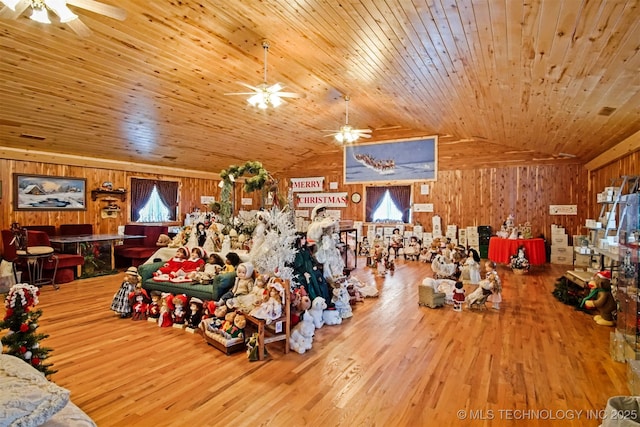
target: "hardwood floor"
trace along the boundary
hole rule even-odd
[[[517,276],[504,266],[497,267],[504,286],[502,310],[454,312],[450,306],[434,309],[418,306],[417,285],[432,272],[428,264],[399,260],[395,274],[375,279],[372,270],[362,266],[352,274],[364,281],[375,280],[380,291],[379,298],[369,298],[354,307],[354,316],[337,326],[326,326],[316,331],[312,349],[303,355],[292,352],[284,356],[281,342],[268,345],[270,356],[265,362],[249,362],[244,352],[228,356],[207,345],[200,336],[171,328],[158,328],[155,324],[118,318],[109,308],[113,295],[119,287],[123,274],[66,283],[57,291],[45,286],[41,294],[41,331],[51,335],[42,343],[53,349],[54,382],[71,390],[73,401],[101,426],[182,425],[361,426],[550,426],[599,426],[597,416],[611,396],[630,393],[626,384],[626,364],[613,362],[609,355],[609,328],[596,325],[588,315],[560,303],[551,294],[555,279],[563,274],[567,267],[546,265],[525,276]]]

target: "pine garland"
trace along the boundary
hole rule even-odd
[[[31,365],[48,377],[58,371],[51,369],[52,364],[45,362],[52,350],[46,347],[41,347],[39,342],[50,335],[36,332],[38,325],[38,320],[42,314],[41,309],[34,309],[38,302],[39,290],[36,286],[25,284],[16,284],[10,290],[5,300],[6,312],[4,319],[0,323],[0,330],[10,329],[0,340],[7,349],[2,352],[18,357]]]

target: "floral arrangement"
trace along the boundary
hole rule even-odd
[[[525,249],[523,246],[519,246],[517,254],[512,255],[510,259],[510,266],[514,271],[519,270],[517,271],[525,272],[529,270],[530,264],[525,254]]]

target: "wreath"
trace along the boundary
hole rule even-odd
[[[231,219],[232,211],[231,201],[232,185],[236,178],[240,177],[247,173],[255,175],[244,180],[244,191],[250,193],[260,189],[262,191],[270,189],[277,183],[263,166],[261,162],[255,161],[249,161],[241,166],[232,165],[227,169],[222,170],[219,174],[223,183],[223,187],[221,192],[220,213],[222,224],[229,224]]]

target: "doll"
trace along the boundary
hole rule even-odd
[[[209,319],[210,318],[214,316],[214,312],[216,308],[216,306],[215,301],[209,300],[205,300],[202,305],[202,315],[201,320]]]
[[[186,320],[186,312],[187,296],[184,294],[174,295],[173,302],[173,327],[178,328],[183,328],[185,324]]]
[[[241,313],[236,313],[234,317],[233,316],[233,321],[232,325],[228,326],[222,331],[222,335],[227,339],[244,338],[244,329],[246,326],[246,320],[245,316]]]
[[[390,238],[390,242],[388,252],[390,257],[396,258],[400,250],[404,247],[403,242],[403,237],[400,233],[400,228],[393,228],[392,234]]]
[[[258,306],[253,309],[250,313],[250,315],[259,319],[263,319],[268,324],[281,317],[283,312],[284,289],[283,284],[273,279],[267,284],[268,295],[268,299]]]
[[[480,263],[481,259],[478,253],[475,249],[471,248],[469,250],[469,255],[466,259],[464,263],[464,268],[468,271],[470,283],[476,285],[480,282],[481,278],[480,271]]]
[[[129,295],[134,291],[135,287],[141,280],[136,267],[129,267],[125,273],[125,276],[119,289],[114,296],[111,305],[111,310],[115,311],[122,318],[130,317],[132,313],[132,308],[129,299]]]
[[[453,310],[458,312],[462,311],[462,304],[465,300],[465,291],[463,287],[463,283],[459,281],[455,283],[455,288],[453,292]]]
[[[151,301],[148,306],[147,313],[147,320],[150,321],[157,322],[159,315],[160,317],[161,292],[156,290],[151,291]]]
[[[190,281],[189,274],[200,270],[204,267],[205,263],[203,258],[204,254],[202,249],[198,247],[194,247],[191,251],[189,257],[181,263],[180,268],[177,270],[169,273],[170,278],[171,281],[178,282]]]
[[[225,263],[223,272],[233,272],[237,269],[236,268],[240,263],[240,258],[238,254],[234,252],[228,252],[225,258]]]
[[[171,273],[174,273],[179,270],[184,262],[189,256],[189,250],[185,247],[181,247],[176,250],[176,254],[153,274],[154,276],[154,280],[164,281],[168,281],[171,277]]]
[[[213,312],[213,316],[210,318],[210,322],[207,323],[207,329],[210,331],[216,332],[220,330],[226,317],[228,309],[226,305],[222,305],[220,306],[216,306]]]
[[[197,242],[198,247],[203,247],[206,241],[207,237],[207,231],[204,223],[201,222],[196,225],[194,232]]]
[[[171,327],[173,324],[173,295],[169,293],[162,293],[161,300],[160,310],[160,314],[158,318],[158,327]]]
[[[223,336],[225,336],[226,331],[230,330],[232,328],[234,320],[237,314],[235,311],[231,311],[226,313],[224,319],[220,325],[220,326],[214,331]]]
[[[128,298],[131,305],[132,311],[132,320],[146,320],[147,307],[150,300],[147,293],[145,289],[143,289],[141,283],[137,283],[135,288],[133,292],[130,293]]]
[[[429,248],[425,246],[421,248],[420,253],[418,259],[421,262],[427,263],[430,261],[431,257],[429,250]]]
[[[227,300],[226,304],[228,308],[235,309],[242,312],[249,312],[254,308],[266,300],[264,296],[268,296],[266,289],[267,284],[269,281],[269,275],[258,275],[254,282],[252,289],[248,294],[236,296]]]
[[[219,255],[215,253],[211,253],[207,259],[207,263],[203,267],[202,271],[195,271],[188,274],[187,276],[193,281],[202,283],[209,282],[223,270],[225,262]]]
[[[325,279],[330,282],[344,275],[344,260],[337,247],[338,239],[335,234],[336,230],[339,229],[337,221],[328,214],[326,205],[320,203],[312,210],[311,221],[307,230],[307,240],[309,244],[315,244],[314,256],[318,263],[323,265],[322,271]]]
[[[615,326],[615,321],[613,315],[617,308],[617,304],[611,292],[611,271],[601,271],[595,275],[595,280],[588,283],[592,290],[590,294],[595,292],[595,298],[584,300],[584,306],[588,308],[596,308],[599,313],[593,317],[594,321],[599,325],[606,326]]]
[[[486,279],[491,283],[491,294],[488,298],[488,301],[492,302],[492,308],[498,310],[499,310],[502,299],[501,293],[502,289],[501,281],[498,275],[496,270],[496,266],[495,262],[491,261],[486,261],[485,264],[486,275]]]
[[[411,236],[407,247],[404,251],[404,255],[405,259],[414,260],[418,260],[419,255],[421,249],[419,239],[415,236]]]
[[[369,257],[370,255],[370,248],[371,250],[370,244],[367,237],[365,236],[364,236],[361,242],[359,247],[359,251],[358,255],[360,256]]]
[[[235,283],[231,289],[221,296],[220,300],[218,301],[218,305],[224,305],[228,300],[241,295],[246,295],[250,293],[254,285],[253,274],[253,265],[250,263],[240,263],[237,268]]]
[[[521,270],[526,272],[530,269],[530,264],[525,254],[525,246],[519,246],[516,254],[511,256],[510,261],[510,265],[512,269],[517,270]]]
[[[203,302],[202,300],[196,297],[192,297],[189,302],[189,310],[185,319],[187,330],[192,333],[199,325],[202,318]]]

